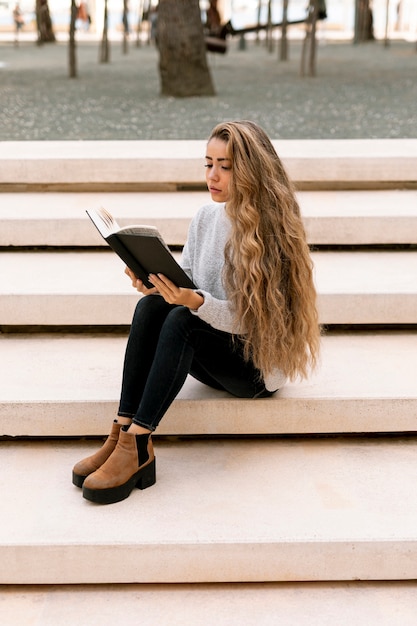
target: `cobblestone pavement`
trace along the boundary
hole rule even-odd
[[[260,123],[273,138],[293,139],[304,138],[417,138],[417,55],[415,42],[394,41],[386,48],[381,41],[355,46],[347,41],[331,42],[322,39],[319,44],[317,77],[300,78],[301,41],[290,41],[290,61],[279,62],[277,50],[270,54],[262,43],[248,42],[245,50],[240,50],[238,40],[231,41],[226,56],[210,55],[209,61],[217,95],[212,97],[176,99],[159,97],[158,53],[153,46],[144,45],[137,47],[131,44],[127,56],[122,53],[121,42],[111,42],[110,64],[99,64],[99,43],[95,41],[78,42],[77,55],[79,76],[75,79],[68,78],[68,44],[60,43],[38,46],[32,42],[21,42],[17,48],[10,42],[0,42],[0,140],[204,139],[216,123],[226,119],[251,119]]]

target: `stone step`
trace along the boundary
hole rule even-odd
[[[234,398],[226,393],[211,389],[190,377],[158,427],[159,435],[248,435],[352,433],[416,432],[417,414],[417,383],[416,374],[417,332],[384,332],[331,333],[323,336],[320,367],[307,381],[288,383],[272,398],[255,400]],[[1,383],[0,406],[0,434],[15,437],[77,437],[106,435],[117,412],[126,336],[71,334],[58,334],[0,334],[0,377]]]
[[[237,626],[277,626],[351,626],[359,624],[370,626],[414,626],[417,612],[417,581],[380,582],[358,581],[339,583],[273,583],[136,585],[9,586],[2,589],[3,626],[21,626],[26,623],[42,626],[114,626],[122,621],[123,626],[137,626],[140,617],[140,626]]]
[[[82,498],[80,490],[71,484],[71,470],[74,462],[97,448],[97,442],[52,441],[2,442],[0,559],[7,566],[0,569],[0,584],[197,583],[387,580],[412,580],[417,578],[417,505],[415,495],[417,476],[417,438],[277,439],[239,440],[223,439],[201,440],[158,440],[155,445],[157,462],[157,483],[145,491],[135,490],[126,501],[107,506],[94,505]]]
[[[139,296],[124,273],[124,263],[108,248],[101,251],[57,251],[0,252],[0,325],[121,325],[130,324],[133,310]],[[417,299],[417,251],[313,252],[320,321],[324,324],[412,324],[416,322]]]
[[[0,246],[90,246],[105,245],[85,215],[85,209],[103,206],[112,212],[122,225],[137,223],[156,225],[169,245],[183,245],[186,239],[189,222],[199,207],[210,201],[209,193],[202,191],[174,192],[69,192],[65,193],[49,192],[1,193],[0,219],[2,226],[0,233]],[[309,242],[313,244],[354,245],[391,244],[414,244],[417,240],[417,190],[402,190],[323,191],[299,191],[298,195]]]
[[[206,140],[192,140],[170,141],[157,140],[151,141],[74,141],[4,142],[0,143],[0,187],[3,191],[28,188],[52,189],[137,189],[156,188],[177,189],[182,186],[200,186],[204,184],[204,169],[203,165],[206,146]],[[417,167],[417,139],[348,139],[344,140],[278,140],[273,141],[290,176],[299,187],[342,187],[401,185],[415,184]]]

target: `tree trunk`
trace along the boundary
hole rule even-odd
[[[108,63],[110,59],[110,49],[108,37],[108,0],[105,0],[104,9],[104,20],[102,38],[100,48],[100,63]]]
[[[38,38],[37,43],[40,44],[44,43],[55,42],[56,40],[53,30],[48,3],[48,0],[36,0],[36,18],[37,24]]]
[[[273,51],[273,40],[272,17],[272,0],[268,0],[267,13],[267,19],[266,40],[266,44],[268,52],[272,53]]]
[[[128,6],[128,0],[123,0],[123,19],[122,17],[123,25],[123,29],[122,50],[123,54],[128,54],[128,45],[130,26],[129,28],[128,13],[129,11]]]
[[[75,0],[71,0],[70,24],[69,35],[69,77],[72,78],[77,77],[76,49],[75,31],[75,27],[77,11],[77,6]]]
[[[308,73],[311,77],[316,75],[316,52],[317,46],[316,31],[316,27],[319,10],[319,0],[310,0],[308,8],[308,17],[306,23],[306,34],[303,42],[301,60],[301,68],[300,72],[301,76],[306,76],[306,68],[307,52],[308,54],[308,65],[309,69]]]
[[[284,61],[288,60],[288,39],[287,35],[288,17],[288,0],[283,0],[283,11],[282,20],[281,35],[280,56],[280,60]]]
[[[257,23],[258,27],[261,26],[261,20],[262,4],[262,0],[258,0],[257,13]],[[256,42],[259,43],[260,39],[260,30],[257,30],[256,35]]]
[[[200,13],[199,0],[160,0],[158,7],[157,42],[159,53],[159,69],[161,85],[161,95],[179,97],[206,96],[216,95],[214,89],[207,61],[203,26]]]
[[[371,0],[355,0],[355,22],[354,43],[358,43],[366,41],[371,41],[375,39],[373,29],[373,15],[371,7]]]
[[[387,47],[389,46],[389,7],[389,0],[386,0],[386,11],[385,30],[384,44],[386,48]]]
[[[141,35],[142,27],[144,19],[144,1],[146,0],[139,0],[138,16],[138,20],[136,26],[136,47],[140,47],[141,43],[141,38],[140,40]]]

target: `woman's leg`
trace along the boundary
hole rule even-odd
[[[181,389],[189,372],[201,381],[219,389],[223,389],[239,397],[253,398],[262,395],[272,395],[267,392],[258,372],[250,362],[245,362],[240,342],[227,333],[216,330],[193,314],[186,307],[174,307],[166,317],[161,329],[153,359],[137,410],[133,416],[133,424],[153,431]]]
[[[149,296],[140,300],[137,305],[126,350],[122,394],[125,410],[119,413],[118,418],[113,422],[110,433],[102,447],[93,454],[81,460],[73,468],[72,481],[75,486],[82,487],[86,478],[100,468],[107,460],[114,451],[119,440],[121,428],[129,426],[137,409],[153,358],[158,340],[160,329],[166,316],[172,308],[160,296]]]
[[[119,406],[118,415],[132,418],[138,409],[154,358],[159,339],[160,332],[167,316],[175,306],[167,303],[159,295],[152,295],[141,298],[137,304],[133,318],[125,353],[121,393]]]
[[[155,458],[150,433],[137,435],[126,432],[140,400],[153,360],[161,328],[166,317],[173,307],[165,302],[160,296],[147,296],[139,300],[135,310],[125,354],[122,388],[119,413],[117,422],[122,421],[124,425],[119,425],[116,442],[106,459],[99,451],[101,463],[99,467],[77,482],[83,487],[83,497],[94,502],[106,504],[120,501],[128,497],[134,487],[145,489],[155,483]]]
[[[251,364],[244,361],[240,344],[229,335],[215,330],[183,306],[168,307],[151,300],[148,304],[138,305],[127,348],[121,402],[122,415],[129,414],[135,401],[139,401],[137,410],[133,417],[133,427],[145,429],[144,434],[139,434],[132,428],[121,427],[116,448],[99,469],[88,476],[83,483],[83,495],[86,499],[105,504],[119,501],[128,497],[135,486],[142,490],[155,483],[155,460],[150,431],[154,430],[183,385],[188,374],[193,372],[201,379],[242,397],[256,397],[265,392],[265,386],[259,378],[259,373]]]

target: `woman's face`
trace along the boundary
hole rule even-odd
[[[207,143],[206,162],[206,182],[213,201],[221,203],[227,201],[229,197],[229,187],[231,176],[232,165],[231,161],[227,156],[227,144],[219,138],[213,138]]]

